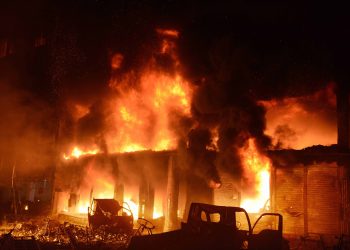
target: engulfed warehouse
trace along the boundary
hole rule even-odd
[[[194,201],[229,206],[244,206],[252,216],[266,211],[281,213],[284,218],[284,231],[285,235],[296,238],[300,236],[308,237],[312,236],[327,241],[336,242],[338,235],[349,234],[349,192],[348,187],[350,159],[350,155],[347,150],[348,141],[342,139],[348,134],[348,126],[344,125],[348,120],[348,115],[343,114],[348,111],[348,101],[342,105],[338,105],[338,144],[330,146],[314,146],[299,150],[286,149],[280,150],[271,150],[267,152],[268,157],[252,157],[254,164],[261,167],[255,177],[261,172],[268,170],[268,191],[257,210],[252,209],[245,203],[247,176],[243,175],[238,178],[231,173],[226,172],[219,168],[217,174],[221,181],[215,184],[215,174],[202,174],[202,165],[206,165],[207,173],[213,170],[209,167],[215,165],[218,157],[217,152],[204,149],[198,149],[195,144],[188,150],[163,151],[159,152],[150,151],[114,154],[100,154],[87,156],[62,162],[56,173],[56,195],[68,192],[65,201],[65,205],[56,201],[55,212],[72,211],[71,195],[80,197],[80,201],[96,197],[100,191],[108,186],[111,196],[119,200],[136,203],[135,213],[142,217],[158,219],[163,230],[167,231],[179,227],[179,221],[185,218],[189,203]],[[108,185],[99,187],[95,179],[100,179]],[[189,157],[194,151],[203,153],[198,157]],[[89,172],[93,173],[94,178],[89,178]],[[199,169],[201,173],[195,173]]]
[[[347,167],[350,161],[349,155],[345,153],[338,153],[335,147],[317,146],[302,150],[289,150],[271,151],[269,155],[273,161],[273,168],[271,168],[270,189],[270,204],[258,212],[267,211],[281,213],[284,218],[284,233],[292,237],[312,235],[336,240],[336,236],[349,233],[349,219],[347,215],[349,211],[348,193],[348,176]],[[169,223],[174,223],[167,230],[178,227],[177,215],[182,220],[186,207],[186,195],[192,192],[186,190],[187,184],[176,160],[176,152],[141,152],[112,156],[112,159],[117,159],[119,172],[127,171],[128,176],[120,175],[120,181],[112,187],[114,197],[120,200],[133,199],[138,205],[138,215],[147,218],[157,218],[162,217]],[[218,205],[235,206],[241,206],[241,193],[237,188],[237,181],[230,176],[223,174],[221,178],[222,186],[214,191],[207,202]],[[99,157],[93,156],[70,163],[61,169],[67,174],[67,169],[72,169],[74,164],[83,166],[80,171],[86,171],[87,163]],[[66,188],[58,177],[56,184],[62,189]],[[152,171],[158,173],[156,177],[149,175]],[[75,167],[75,174],[80,177],[82,172],[77,172]],[[78,193],[83,190],[74,187],[76,191]],[[73,183],[65,181],[67,186]],[[75,183],[76,179],[69,179]],[[160,214],[156,216],[156,209]],[[93,187],[89,186],[88,191]]]
[[[338,144],[331,146],[315,146],[300,150],[279,150],[270,152],[270,156],[273,161],[273,167],[271,177],[271,202],[273,210],[284,215],[284,233],[292,235],[302,235],[306,236],[313,235],[320,237],[336,240],[339,235],[349,235],[349,168],[350,164],[349,143],[349,93],[340,87],[337,93],[338,140]]]

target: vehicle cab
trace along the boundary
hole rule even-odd
[[[105,228],[112,232],[117,233],[123,232],[125,233],[132,232],[133,228],[133,216],[131,211],[129,208],[121,206],[117,200],[111,199],[93,199],[91,206],[88,209],[88,219],[89,227],[94,230],[99,228],[103,226]]]
[[[165,233],[132,237],[128,250],[155,250],[159,249],[166,250],[175,250],[179,249],[186,250],[191,250],[195,249],[208,250],[214,249],[227,250],[239,249],[259,250],[272,249],[279,250],[283,250],[282,225],[283,223],[281,214],[269,213],[263,214],[258,218],[253,227],[251,225],[250,219],[247,212],[242,208],[221,206],[199,203],[192,203],[190,208],[187,222],[181,223],[181,229]]]

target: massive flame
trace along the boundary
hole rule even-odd
[[[319,90],[312,94],[298,97],[287,97],[280,99],[275,99],[267,101],[261,101],[260,103],[265,106],[267,111],[266,116],[267,125],[266,134],[273,138],[273,144],[278,148],[286,148],[301,149],[315,145],[329,145],[337,143],[337,128],[336,105],[335,84],[331,83],[324,88]]]
[[[99,153],[99,151],[98,149],[94,149],[85,151],[81,149],[76,146],[72,149],[72,150],[70,154],[66,155],[65,153],[63,156],[63,158],[66,160],[68,160],[72,158],[80,158],[81,156],[88,155],[93,155]]]
[[[149,150],[158,151],[175,149],[177,147],[178,139],[172,127],[178,117],[190,117],[190,109],[193,90],[191,86],[181,75],[178,70],[179,62],[176,53],[175,39],[178,39],[179,31],[158,29],[155,31],[162,37],[159,49],[155,54],[169,58],[173,66],[170,72],[159,67],[156,58],[151,58],[148,64],[140,71],[136,72],[132,70],[122,74],[118,72],[123,66],[124,57],[120,52],[111,57],[111,66],[112,76],[109,83],[110,92],[116,97],[108,102],[108,128],[104,133],[103,138],[110,153],[117,153]],[[111,174],[89,170],[85,177],[87,185],[81,185],[79,201],[75,212],[86,213],[92,197],[97,198],[114,198],[114,181]],[[96,145],[73,146],[69,153],[62,155],[65,160],[99,153],[103,151]],[[125,186],[124,200],[133,212],[134,218],[138,217],[138,192]],[[163,215],[162,203],[156,199],[153,217],[157,218]],[[82,109],[79,105],[79,111],[75,104],[74,112],[80,114],[75,116],[81,119],[81,114],[88,114],[88,109]]]
[[[120,85],[118,89],[121,95],[114,103],[116,112],[113,114],[114,123],[118,126],[118,130],[113,131],[109,135],[110,148],[117,152],[127,152],[145,150],[153,150],[157,151],[164,150],[175,149],[177,145],[177,137],[171,129],[171,117],[175,113],[181,116],[189,116],[192,91],[189,84],[178,74],[174,75],[170,75],[151,70],[144,73],[141,79],[140,85],[138,89],[121,89]]]
[[[269,159],[265,156],[259,153],[256,146],[254,139],[250,138],[247,142],[247,145],[241,150],[241,154],[244,171],[244,181],[243,185],[248,185],[243,187],[241,205],[248,213],[257,213],[266,208],[266,206],[270,198],[270,175],[271,163]],[[251,192],[246,192],[252,190]]]
[[[64,200],[61,201],[65,203],[60,205],[63,211],[75,214],[88,214],[88,208],[91,207],[92,198],[101,199],[110,199],[114,198],[114,185],[115,181],[112,174],[105,171],[101,171],[94,168],[93,163],[87,170],[84,177],[83,181],[78,192],[79,194],[76,205],[72,208],[68,208],[68,202],[69,196],[67,193]],[[127,210],[130,209],[132,213],[135,220],[138,218],[139,214],[138,196],[137,189],[130,187],[126,189],[124,195],[124,202],[120,201],[122,206],[126,208]],[[162,206],[163,205],[156,200],[154,209],[153,218],[158,218],[163,216]]]
[[[158,54],[169,56],[173,62],[173,69],[169,72],[157,66],[156,60],[152,58],[147,67],[137,73],[133,71],[124,73],[121,78],[118,72],[123,66],[124,55],[117,53],[111,58],[111,69],[117,73],[112,76],[109,84],[110,90],[116,96],[107,104],[110,111],[108,118],[109,129],[104,132],[103,136],[109,152],[116,153],[149,150],[158,151],[175,149],[177,145],[177,137],[172,126],[178,117],[190,117],[193,88],[181,75],[178,69],[179,63],[176,54],[176,47],[174,41],[178,36],[179,32],[172,30],[156,30],[163,38]],[[270,196],[269,186],[270,170],[271,165],[269,159],[258,152],[254,140],[250,139],[247,144],[241,151],[244,168],[244,184],[247,190],[255,189],[251,192],[243,192],[241,206],[249,212],[257,212],[264,207]],[[97,171],[91,167],[84,177],[85,181],[78,192],[80,196],[75,212],[86,214],[92,198],[114,198],[114,181],[112,173]],[[84,155],[101,153],[101,149],[96,145],[83,145],[82,147],[74,146],[69,154],[64,154],[64,159],[78,158]],[[133,212],[134,218],[138,218],[139,205],[138,198],[138,190],[133,190],[134,187],[125,187],[124,194],[124,200]],[[153,218],[163,217],[162,199],[155,198]],[[214,139],[211,150],[217,150],[218,133],[217,128],[212,130]]]
[[[173,66],[171,72],[160,68],[156,58],[151,58],[147,66],[140,72],[131,71],[122,74],[118,74],[118,70],[123,67],[123,54],[117,53],[112,57],[111,62],[112,76],[109,83],[111,93],[115,94],[115,98],[109,101],[108,129],[104,132],[104,136],[109,152],[130,152],[146,150],[151,150],[158,151],[175,149],[177,145],[177,137],[171,126],[176,117],[189,117],[193,91],[193,87],[182,77],[178,69],[180,64],[176,54],[176,45],[175,40],[178,36],[179,32],[175,30],[170,30],[156,29],[157,33],[162,36],[162,41],[159,47],[158,55],[170,58]],[[70,152],[64,155],[64,159],[78,158],[82,155],[95,154],[100,152],[96,145],[84,145],[84,147],[74,146]]]

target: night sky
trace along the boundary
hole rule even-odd
[[[92,83],[84,83],[89,86],[108,78],[108,56],[115,51],[120,51],[127,55],[129,68],[140,64],[146,48],[153,45],[155,27],[169,27],[178,29],[181,33],[180,51],[182,60],[186,67],[187,76],[195,81],[205,74],[212,74],[214,69],[209,54],[221,43],[228,43],[230,53],[237,53],[231,50],[239,50],[239,55],[226,55],[241,63],[241,67],[252,75],[248,87],[260,97],[267,98],[271,95],[294,95],[303,94],[318,87],[323,82],[330,80],[341,82],[347,81],[347,69],[349,54],[348,44],[350,35],[348,24],[349,16],[344,6],[331,4],[270,1],[205,1],[124,1],[104,0],[48,1],[38,0],[29,2],[25,1],[4,1],[0,17],[0,37],[9,37],[15,39],[18,47],[22,47],[25,40],[41,31],[53,37],[50,46],[63,46],[67,55],[63,66],[71,85],[80,84],[81,80],[90,79]],[[62,45],[64,38],[77,40],[71,48],[67,48],[67,44]],[[37,86],[29,86],[38,92]],[[51,59],[48,63],[57,65]],[[225,57],[226,61],[233,59]],[[44,93],[51,90],[46,89]]]

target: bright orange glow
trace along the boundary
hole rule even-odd
[[[210,145],[206,147],[207,150],[211,150],[218,151],[218,146],[219,134],[218,127],[216,127],[212,129],[211,129],[210,133],[211,131],[212,140]]]
[[[266,109],[266,129],[265,133],[273,138],[273,143],[276,148],[286,148],[301,149],[315,145],[329,145],[337,143],[337,128],[336,105],[336,97],[334,91],[335,85],[331,83],[327,87],[316,92],[310,95],[298,97],[291,97],[260,102]]]
[[[115,54],[114,54],[111,60],[111,65],[112,69],[117,69],[121,68],[122,64],[124,58],[122,54],[118,53],[117,53]]]
[[[246,147],[241,150],[241,156],[243,160],[244,172],[244,185],[248,186],[243,186],[241,206],[249,213],[257,213],[264,208],[270,198],[270,175],[271,163],[269,159],[265,156],[261,155],[258,151],[256,147],[254,139],[250,138],[247,143]]]
[[[76,198],[75,204],[71,204],[71,207],[68,207],[68,201],[70,197],[70,192],[66,192],[62,193],[58,199],[57,210],[60,212],[87,214],[88,210],[88,207],[90,207],[93,198],[106,198],[110,199],[114,197],[114,185],[115,181],[112,174],[106,170],[102,171],[94,166],[94,161],[87,166],[87,167],[78,190],[75,190],[74,194],[77,195],[77,200]]]
[[[162,195],[161,193],[156,191],[155,194],[154,204],[153,215],[153,219],[156,219],[162,217],[164,215],[163,212],[163,204]]]
[[[178,139],[173,127],[179,117],[190,117],[193,88],[180,74],[179,63],[176,53],[176,40],[180,34],[177,30],[157,29],[156,31],[160,38],[159,50],[154,52],[170,59],[172,70],[161,69],[156,57],[152,57],[144,68],[136,72],[132,70],[122,73],[123,62],[127,60],[122,54],[116,53],[110,58],[112,76],[109,83],[112,98],[105,101],[108,114],[106,121],[106,128],[103,132],[103,138],[109,153],[118,153],[151,150],[155,151],[170,150],[177,148]],[[78,213],[87,214],[92,198],[114,198],[114,182],[113,173],[95,168],[93,161],[84,176],[84,180],[77,191],[73,191],[79,196],[75,208],[68,208],[68,198],[64,200],[66,204],[60,205],[61,210]],[[76,159],[86,155],[97,154],[102,151],[97,144],[75,146],[70,152],[63,155],[65,160]],[[138,189],[131,192],[135,187],[128,187],[126,184],[124,192],[124,202],[128,204],[135,218],[138,218],[139,207],[138,200],[134,198],[138,196]],[[90,113],[90,109],[72,104],[74,116],[77,121]],[[154,207],[153,218],[163,217],[163,206],[161,197],[156,198]],[[69,192],[64,196],[69,197]]]
[[[179,62],[176,55],[176,45],[175,40],[179,34],[177,30],[160,29],[155,30],[161,37],[161,41],[158,53],[162,53],[171,58],[174,66],[174,71],[170,73],[165,70],[160,70],[155,58],[151,58],[148,64],[141,72],[136,75],[134,71],[124,73],[122,77],[113,75],[110,80],[109,87],[113,93],[117,93],[116,97],[108,102],[109,110],[108,124],[106,129],[103,134],[104,139],[109,152],[113,153],[122,152],[129,152],[149,150],[158,151],[175,149],[177,145],[178,139],[172,128],[174,119],[178,117],[190,117],[191,113],[190,110],[193,90],[191,85],[186,81],[182,77],[178,70]],[[74,158],[78,158],[84,155],[100,153],[95,149],[97,145],[84,145],[84,148],[90,150],[83,150],[79,147],[75,146],[71,152],[63,156],[66,160]],[[124,57],[121,53],[115,53],[111,60],[111,68],[114,70],[121,68]],[[89,112],[85,110],[78,113],[88,114]],[[80,114],[75,117],[81,118]]]
[[[172,37],[177,38],[178,38],[179,34],[180,33],[176,30],[172,29],[162,29],[158,28],[160,29],[156,29],[157,33],[163,35]]]
[[[88,212],[88,208],[91,204],[90,198],[110,199],[114,197],[114,179],[111,174],[105,171],[101,171],[98,169],[94,169],[92,165],[87,171],[84,177],[84,179],[79,191],[80,197],[77,205],[76,212],[80,213],[84,213],[84,214]]]
[[[162,212],[159,210],[158,209],[156,206],[154,209],[153,215],[153,219],[155,219],[159,218],[163,216],[163,212]]]
[[[137,220],[138,219],[139,205],[133,200],[129,194],[127,194],[125,198],[125,203],[127,203],[130,208],[130,209],[132,212],[134,219],[135,220]]]
[[[88,207],[90,207],[90,205],[89,201],[85,201],[87,200],[79,202],[78,209],[77,207],[77,212],[81,214],[87,214],[88,212]]]
[[[145,71],[140,78],[140,84],[137,89],[129,88],[124,87],[132,85],[127,80],[110,86],[120,94],[118,99],[114,100],[111,105],[114,112],[112,117],[112,121],[116,129],[111,129],[106,135],[109,148],[112,152],[128,152],[146,150],[151,150],[158,151],[175,149],[177,145],[177,138],[171,127],[172,118],[175,113],[179,116],[190,116],[190,109],[192,94],[192,90],[189,84],[178,74],[172,75],[152,69]]]
[[[93,155],[98,153],[100,151],[97,149],[84,151],[78,148],[79,147],[74,147],[70,154],[67,155],[65,154],[64,153],[63,158],[66,160],[68,160],[72,158],[76,158],[76,159],[82,156],[87,155]]]
[[[69,108],[70,112],[75,120],[77,120],[83,117],[89,113],[90,112],[89,107],[84,105],[72,103],[70,101],[67,105]]]
[[[113,177],[113,174],[106,171],[101,171],[101,169],[94,169],[93,164],[87,171],[85,175],[82,183],[78,192],[79,196],[77,200],[76,206],[69,208],[68,205],[69,193],[64,193],[60,200],[60,205],[58,203],[59,211],[68,213],[86,215],[88,212],[88,207],[91,207],[91,203],[93,198],[100,199],[114,199],[114,185],[115,181]],[[139,215],[139,206],[137,198],[134,197],[138,197],[138,189],[132,186],[125,186],[124,201],[118,199],[118,202],[126,208],[130,208],[133,215],[135,222]],[[154,206],[153,218],[158,218],[163,216],[162,199],[157,196],[155,201]]]

